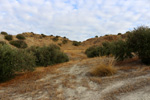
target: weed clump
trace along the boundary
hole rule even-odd
[[[105,58],[104,59],[108,60],[104,62],[99,63],[101,64],[93,68],[92,69],[90,72],[91,75],[94,76],[101,76],[101,77],[114,75],[117,71],[117,69],[113,66],[114,64],[114,60],[110,59],[112,60],[109,60]],[[107,62],[107,63],[106,64],[106,62]]]

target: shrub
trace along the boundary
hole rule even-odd
[[[97,34],[95,37],[96,38],[98,38]]]
[[[10,78],[14,75],[16,71],[26,71],[33,70],[35,64],[35,60],[33,55],[30,53],[24,52],[26,51],[22,51],[15,49],[13,49],[7,45],[0,45],[0,81],[4,81]]]
[[[13,39],[12,35],[5,35],[5,39],[9,41]]]
[[[118,35],[122,35],[122,33],[118,33]]]
[[[59,38],[58,37],[54,37],[52,40],[55,42],[59,40]]]
[[[0,41],[0,45],[5,45],[7,43],[4,41]]]
[[[104,56],[109,56],[111,53],[111,49],[112,51],[113,45],[110,43],[112,42],[104,42],[102,43],[103,55],[101,56],[106,55]]]
[[[46,35],[45,34],[41,34],[42,37],[46,37]]]
[[[87,57],[92,57],[102,56],[106,55],[104,56],[109,56],[111,54],[111,50],[112,46],[109,42],[104,42],[103,41],[102,46],[92,46],[87,49],[86,48],[85,55],[86,53]]]
[[[126,42],[121,40],[117,40],[119,41],[109,42],[104,42],[103,41],[102,46],[93,46],[88,48],[85,53],[88,57],[92,57],[103,56],[109,56],[111,55],[115,57],[117,61],[124,60],[126,58],[131,58],[132,56],[132,55],[129,48],[127,46]]]
[[[27,52],[27,50],[22,49],[24,50],[20,49],[16,51],[18,52],[17,53],[16,56],[17,54],[16,66],[21,66],[19,67],[18,67],[14,70],[19,71],[33,71],[34,70],[36,58],[32,52]]]
[[[69,41],[65,39],[61,42],[64,44],[65,44]]]
[[[129,33],[127,40],[127,44],[131,51],[132,52],[136,53],[139,57],[143,63],[148,64],[150,64],[150,29],[149,27],[141,26],[137,28],[136,28],[132,31]]]
[[[77,46],[81,45],[81,42],[75,41],[73,41],[72,45]]]
[[[91,46],[93,47],[89,47],[85,52],[85,53],[87,56],[88,57],[95,57],[100,56],[100,52],[101,48],[100,46]]]
[[[9,47],[5,45],[4,46],[0,45],[0,81],[3,81],[9,79],[14,73],[15,61],[14,57],[15,57],[16,52]]]
[[[62,44],[60,43],[57,44],[60,46],[62,46]]]
[[[67,55],[61,52],[59,47],[55,45],[48,45],[50,46],[36,47],[32,47],[28,48],[28,51],[33,52],[36,57],[36,65],[39,66],[44,66],[53,65],[53,64],[65,62],[69,60]]]
[[[93,55],[92,57],[97,56],[99,51],[100,51],[100,56],[104,56],[103,55],[107,56],[111,55],[116,56],[114,57],[118,60],[124,60],[126,58],[132,58],[133,56],[133,54],[138,56],[144,64],[145,64],[149,65],[150,63],[150,29],[149,27],[141,26],[139,27],[134,29],[134,30],[127,33],[126,32],[127,36],[126,34],[127,37],[126,41],[119,40],[119,41],[110,42],[106,42],[102,43],[102,45],[101,50],[97,51],[96,50],[94,51],[94,49],[96,48],[89,48],[92,49],[88,51],[93,51],[93,52],[89,52],[85,54],[89,55]],[[95,55],[94,56],[95,52],[97,52],[97,55]]]
[[[59,38],[61,36],[56,36],[56,38]]]
[[[24,35],[20,34],[19,34],[15,37],[21,40],[24,40],[25,39]]]
[[[130,51],[130,50],[127,45],[126,41],[120,40],[116,41],[115,41],[111,43],[112,47],[111,50],[111,54],[117,59],[115,60],[121,61],[125,59],[126,58],[131,58],[133,56]]]
[[[8,33],[3,31],[0,33],[3,35],[8,35]]]
[[[18,48],[27,48],[27,45],[25,41],[19,40],[13,40],[15,41],[10,41],[10,44]]]
[[[104,62],[104,61],[100,63],[101,64],[93,68],[90,72],[91,75],[94,76],[101,76],[101,77],[105,76],[109,76],[114,74],[118,71],[117,70],[113,65],[114,65],[114,60],[110,59],[112,60],[108,59],[102,58],[106,60],[108,60]],[[106,62],[107,62],[107,63],[106,64]]]

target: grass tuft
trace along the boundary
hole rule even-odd
[[[90,72],[91,75],[94,76],[101,76],[101,77],[105,76],[109,76],[114,75],[117,71],[117,70],[114,66],[114,59],[108,59],[104,58],[104,59],[100,64],[93,68],[92,69]]]

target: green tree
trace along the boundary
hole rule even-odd
[[[130,51],[133,52],[138,55],[142,62],[146,64],[150,64],[150,28],[145,26],[141,26],[137,28],[136,28],[128,35],[127,42],[128,47],[132,50]]]

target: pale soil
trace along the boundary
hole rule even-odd
[[[99,58],[94,58],[90,59],[78,60],[71,63],[67,63],[63,65],[60,64],[59,67],[52,72],[47,72],[44,76],[34,79],[31,78],[27,80],[23,80],[18,82],[16,82],[4,87],[2,85],[0,88],[0,100],[150,100],[150,68],[138,64],[137,68],[130,69],[120,68],[120,69],[117,74],[113,76],[103,77],[98,77],[90,76],[88,72],[89,72],[91,68],[99,64],[103,59]],[[127,65],[123,67],[127,67],[130,65]],[[39,72],[43,74],[44,71]]]

